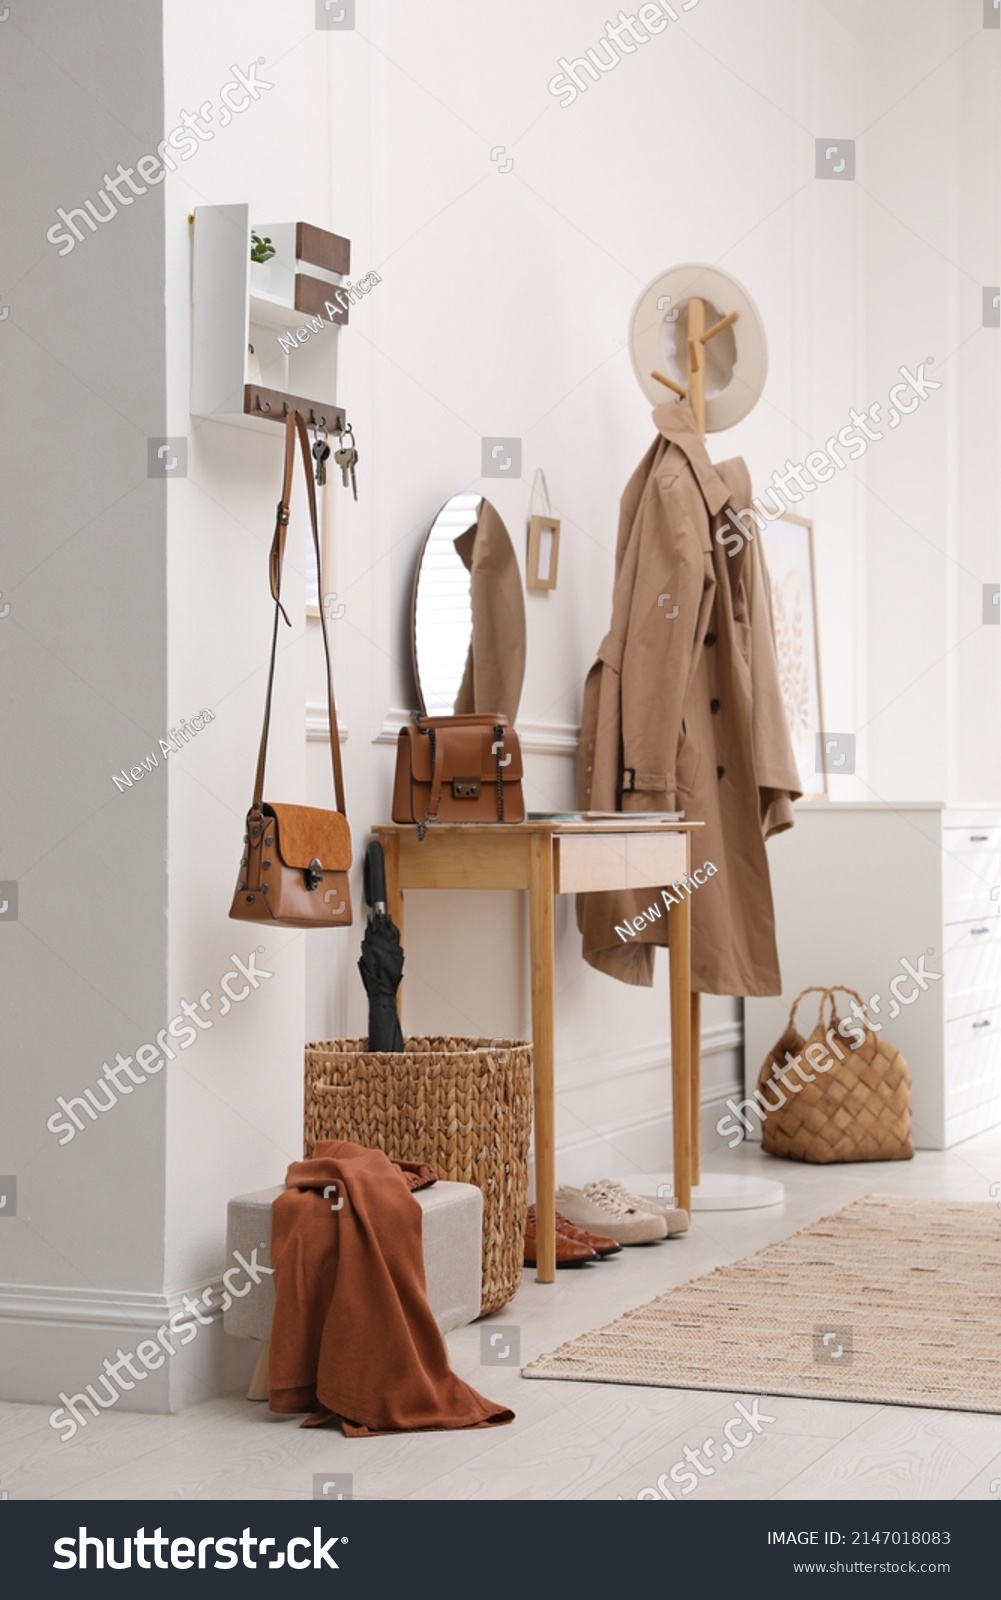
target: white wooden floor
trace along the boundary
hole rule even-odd
[[[107,1413],[66,1445],[47,1423],[48,1406],[0,1405],[0,1487],[11,1499],[309,1499],[315,1474],[351,1473],[357,1499],[632,1499],[709,1439],[716,1439],[715,1465],[687,1499],[996,1499],[1001,1503],[1001,1416],[778,1398],[759,1407],[774,1420],[727,1462],[721,1461],[722,1431],[742,1394],[522,1380],[513,1368],[480,1365],[481,1323],[448,1336],[453,1365],[473,1386],[516,1411],[515,1424],[493,1430],[348,1441],[335,1430],[304,1430],[235,1394],[172,1417]],[[700,1216],[686,1238],[628,1251],[601,1265],[560,1272],[555,1287],[540,1287],[529,1272],[517,1299],[489,1322],[519,1329],[523,1362],[678,1283],[754,1251],[869,1192],[987,1201],[1001,1173],[1001,1129],[947,1152],[920,1154],[912,1163],[827,1169],[783,1164],[780,1174],[788,1189],[784,1207]],[[764,1161],[754,1146],[713,1155],[711,1169],[753,1171]]]

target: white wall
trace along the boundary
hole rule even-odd
[[[404,620],[420,537],[446,498],[471,485],[494,499],[523,559],[531,480],[542,466],[563,528],[559,586],[552,595],[527,594],[528,665],[519,725],[527,748],[529,808],[559,809],[575,802],[575,741],[583,681],[609,617],[618,495],[653,434],[648,405],[633,379],[625,342],[630,308],[647,281],[675,261],[714,260],[743,280],[760,304],[768,330],[772,369],[763,402],[739,429],[710,443],[718,459],[744,452],[759,482],[791,456],[800,459],[845,420],[861,386],[858,197],[813,181],[812,121],[856,122],[860,59],[852,32],[821,5],[699,5],[564,109],[546,89],[560,55],[580,55],[613,15],[602,1],[541,9],[522,0],[499,11],[439,0],[419,11],[359,4],[357,32],[334,36],[331,145],[340,152],[330,224],[353,237],[356,266],[383,276],[341,339],[341,396],[359,425],[360,506],[334,495],[334,587],[348,611],[335,625],[347,743],[349,805],[360,850],[368,822],[388,817],[395,723],[414,704]],[[666,961],[651,992],[626,988],[584,966],[570,901],[557,914],[558,1138],[561,1176],[579,1178],[669,1162]],[[407,1030],[527,1036],[529,1013],[524,911],[516,896],[419,895],[407,905]],[[846,476],[814,495],[831,715],[835,726],[856,724],[857,484]],[[339,969],[318,952],[309,972],[309,1032],[365,1031],[362,989],[353,968],[360,927]],[[712,998],[705,1004],[705,1100],[722,1100],[739,1077],[739,1002]],[[480,437],[515,434],[524,441],[521,482],[480,480]],[[322,745],[310,744],[310,784],[318,802],[330,787]],[[503,175],[489,153],[501,144],[515,166]],[[316,652],[310,698],[323,692]]]
[[[168,1289],[210,1281],[223,1265],[226,1201],[233,1195],[281,1182],[289,1162],[301,1156],[305,934],[229,920],[255,771],[273,614],[268,585],[268,560],[281,475],[283,430],[273,423],[236,426],[189,416],[192,232],[187,217],[198,205],[249,202],[252,217],[327,222],[329,170],[327,65],[322,41],[303,5],[295,19],[263,3],[205,7],[194,0],[173,0],[165,9],[165,102],[168,124],[208,99],[216,106],[233,64],[268,86],[166,183],[167,392],[170,430],[189,435],[189,477],[172,486],[168,532],[169,691],[172,707],[211,706],[217,717],[172,772],[169,827],[169,993],[187,996],[218,987],[234,953],[272,975],[200,1038],[197,1049],[168,1080],[165,1278]],[[265,797],[301,804],[305,795],[304,484],[296,483],[283,595],[294,628],[281,629]],[[218,1377],[219,1352],[208,1337],[196,1371],[175,1385],[174,1404],[183,1403]],[[313,935],[331,956],[339,935]]]
[[[18,1175],[18,1212],[0,1231],[0,1376],[5,1396],[48,1402],[95,1379],[119,1344],[128,1351],[170,1317],[180,1291],[214,1282],[224,1268],[226,1199],[280,1178],[300,1149],[304,943],[228,920],[254,771],[271,616],[266,575],[282,446],[278,429],[239,430],[189,417],[191,208],[245,198],[272,215],[324,219],[328,132],[326,62],[310,21],[296,32],[266,4],[205,8],[172,0],[163,10],[103,0],[84,14],[55,2],[11,10],[2,34],[6,147],[23,157],[3,163],[5,214],[20,221],[3,239],[4,459],[3,651],[4,824],[0,876],[20,881],[20,921],[3,927],[4,1033],[0,1171]],[[261,57],[271,88],[167,177],[62,256],[44,237],[56,210],[98,195],[105,172],[151,153],[184,112],[218,100],[223,83]],[[80,1095],[117,1051],[132,1051],[205,994],[213,1028],[62,1148],[45,1126],[57,1094]],[[268,789],[286,800],[304,799],[302,560],[291,558],[287,587],[296,627],[282,653]],[[184,1404],[209,1388],[233,1388],[254,1354],[212,1328],[119,1403],[154,1410]],[[113,787],[110,773],[141,760],[174,725],[208,706],[215,720],[125,794]],[[268,980],[223,1018],[220,985],[234,953],[244,958],[261,942]],[[187,436],[188,476],[168,483],[147,478],[148,438]]]
[[[999,330],[982,327],[982,286],[1001,282],[1001,193],[999,189],[999,97],[1001,62],[996,31],[983,29],[980,4],[891,1],[869,9],[865,135],[858,145],[868,244],[866,288],[867,398],[883,399],[902,362],[912,367],[933,356],[928,375],[943,385],[866,457],[869,715],[866,787],[868,799],[994,800],[1001,796],[1001,754],[991,733],[1001,713],[1001,629],[981,624],[981,584],[1001,581],[998,450]]]
[[[105,0],[86,11],[42,0],[5,21],[0,54],[5,158],[0,175],[3,209],[0,473],[4,486],[2,578],[0,741],[3,779],[0,879],[19,883],[19,920],[0,926],[0,1170],[17,1178],[17,1213],[0,1221],[0,1382],[5,1397],[53,1400],[60,1387],[79,1388],[116,1352],[111,1330],[117,1310],[143,1317],[163,1285],[164,1087],[150,1079],[92,1123],[84,1110],[69,1142],[46,1128],[58,1096],[79,1097],[102,1078],[104,1063],[152,1038],[168,1019],[165,834],[168,794],[162,769],[121,791],[110,775],[145,758],[166,728],[165,484],[147,478],[147,436],[164,433],[163,210],[154,193],[90,233],[65,254],[45,238],[58,206],[79,207],[100,190],[104,171],[155,147],[163,104],[158,9]]]

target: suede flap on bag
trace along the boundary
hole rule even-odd
[[[317,858],[325,871],[347,871],[352,863],[352,848],[348,820],[342,812],[285,804],[264,805],[265,814],[275,817],[276,845],[280,858],[286,866],[305,870]]]
[[[495,752],[492,747],[496,741],[492,727],[470,727],[450,726],[446,732],[437,731],[437,740],[442,760],[442,778],[445,783],[465,777],[489,781],[495,777],[498,757],[507,763],[500,768],[504,782],[521,781],[524,775],[520,745],[507,729],[502,750]],[[413,780],[418,783],[431,784],[434,767],[431,738],[415,727],[409,726],[400,731],[410,740]]]

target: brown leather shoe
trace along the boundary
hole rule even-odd
[[[600,1258],[621,1252],[622,1246],[612,1238],[593,1234],[576,1227],[557,1211],[556,1216],[557,1234],[589,1245]]]
[[[556,1267],[579,1266],[598,1259],[597,1253],[591,1246],[564,1234],[558,1228],[556,1236]],[[535,1206],[529,1208],[525,1231],[524,1250],[524,1266],[537,1266],[537,1244]]]

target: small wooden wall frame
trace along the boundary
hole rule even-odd
[[[551,515],[531,515],[529,526],[528,553],[526,583],[527,589],[547,591],[556,589],[561,525],[559,520]]]

